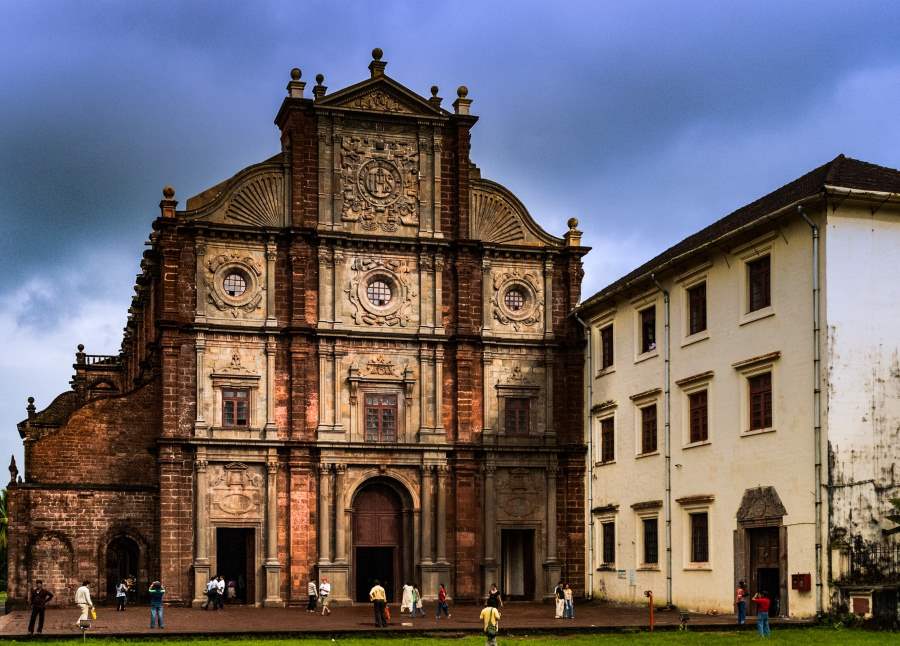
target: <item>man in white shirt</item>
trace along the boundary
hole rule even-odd
[[[82,584],[76,591],[74,600],[81,610],[81,614],[78,621],[77,620],[76,625],[80,625],[82,621],[88,621],[90,612],[94,608],[88,586],[89,586],[89,581],[85,580]]]
[[[308,583],[308,601],[307,612],[314,613],[316,610],[318,596],[316,583],[312,578]]]
[[[331,584],[329,583],[327,578],[323,577],[319,589],[319,594],[322,604],[322,615],[330,615],[331,611],[329,607]]]
[[[226,585],[224,579],[221,575],[218,575],[216,581],[216,608],[224,610],[225,589]]]
[[[207,601],[202,606],[204,610],[210,609],[215,610],[216,608],[216,600],[218,593],[218,586],[216,577],[211,577],[206,586],[206,592]]]

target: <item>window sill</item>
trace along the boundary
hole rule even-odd
[[[683,445],[682,449],[685,450],[696,448],[698,447],[711,445],[711,441],[707,439],[707,440],[690,443]]]
[[[635,358],[634,363],[636,364],[658,357],[659,353],[658,348],[653,350],[639,354]]]
[[[772,306],[771,306],[743,314],[739,321],[739,325],[743,326],[744,325],[759,320],[774,316],[775,312]]]
[[[696,564],[690,564],[682,568],[685,571],[712,572],[712,567],[707,563],[700,563]]]
[[[612,465],[616,463],[616,460],[608,460],[606,461],[599,461],[595,462],[595,467],[600,467],[605,466]]]
[[[614,373],[615,371],[615,366],[614,365],[598,370],[594,378],[598,378]]]
[[[659,450],[655,450],[655,451],[644,453],[636,454],[635,459],[647,458],[648,457],[659,456],[660,454]]]
[[[773,426],[768,428],[749,430],[744,431],[741,435],[741,437],[748,437],[767,434],[776,432],[776,430]]]
[[[662,571],[658,565],[642,565],[637,568],[636,567],[637,571],[644,572],[657,572]]]
[[[687,336],[682,340],[681,347],[686,347],[705,340],[709,339],[710,335],[708,329],[691,335]]]
[[[600,565],[596,570],[596,571],[601,572],[615,572],[617,571],[615,567],[610,565]]]

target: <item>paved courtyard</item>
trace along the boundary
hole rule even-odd
[[[201,633],[308,633],[312,634],[366,632],[375,630],[371,607],[367,605],[337,606],[329,617],[308,613],[302,608],[257,608],[233,606],[217,612],[178,607],[166,607],[165,612],[165,632],[170,633],[194,634]],[[575,620],[555,620],[552,605],[535,603],[508,603],[502,612],[501,628],[505,630],[589,630],[593,628],[606,629],[617,627],[646,627],[648,611],[644,608],[588,603],[577,606]],[[399,614],[399,606],[391,605],[392,623],[385,631],[476,632],[482,630],[479,618],[480,607],[473,605],[460,605],[451,608],[452,618],[437,621],[432,614],[414,619]],[[98,618],[90,631],[95,634],[134,635],[149,632],[149,613],[146,606],[132,606],[124,612],[116,612],[114,607],[97,607]],[[80,611],[74,608],[53,609],[47,611],[44,634],[78,634],[75,623]],[[11,636],[26,633],[30,612],[19,610],[0,617],[0,634]],[[734,616],[691,615],[689,625],[694,628],[723,626],[735,623]],[[673,626],[679,624],[680,616],[677,611],[656,611],[656,622],[661,626]],[[790,623],[804,623],[797,621],[783,620]],[[434,611],[433,605],[425,610]]]

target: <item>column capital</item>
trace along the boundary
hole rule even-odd
[[[449,474],[449,466],[446,464],[441,464],[436,466],[437,475],[439,479],[445,479]]]
[[[347,469],[347,465],[345,464],[336,464],[335,467],[335,472],[339,475],[343,475],[346,473]]]
[[[267,462],[267,472],[271,475],[277,473],[278,467],[279,467],[279,463],[277,459],[269,459]]]
[[[331,472],[332,464],[328,463],[320,463],[318,466],[319,473],[323,475],[329,474]]]
[[[194,463],[196,471],[199,473],[203,473],[207,471],[208,465],[208,460],[204,458],[197,458]]]

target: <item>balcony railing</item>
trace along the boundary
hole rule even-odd
[[[121,360],[119,355],[104,355],[80,354],[79,359],[83,358],[83,361],[78,362],[87,365],[100,365],[117,366],[121,364]]]
[[[843,583],[858,584],[874,584],[894,582],[900,581],[900,545],[876,544],[869,544],[858,542],[850,548],[848,556],[848,570],[843,578]]]

